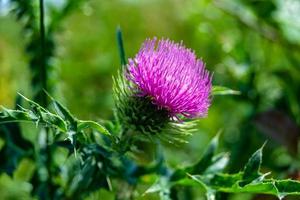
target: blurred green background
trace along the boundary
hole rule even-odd
[[[220,130],[223,132],[221,136],[222,148],[231,153],[231,164],[228,171],[234,172],[241,167],[252,153],[267,140],[263,166],[266,171],[273,171],[273,176],[299,178],[300,171],[299,167],[298,144],[300,116],[300,1],[296,0],[90,0],[85,1],[64,20],[60,29],[54,36],[56,44],[55,56],[51,61],[56,70],[52,77],[55,81],[54,96],[65,104],[80,119],[112,119],[113,100],[112,95],[112,77],[120,67],[120,61],[116,39],[116,30],[119,25],[123,33],[126,57],[133,57],[144,40],[150,37],[169,38],[175,41],[182,41],[189,48],[194,49],[197,55],[205,61],[207,69],[214,74],[214,84],[225,86],[241,91],[240,96],[214,96],[208,117],[199,121],[199,131],[189,138],[189,143],[183,147],[169,146],[164,149],[169,166],[180,166],[195,162],[199,157],[211,138]],[[30,97],[32,93],[30,86],[31,75],[28,65],[28,55],[24,54],[26,36],[21,30],[21,26],[8,11],[7,1],[2,0],[0,6],[0,106],[13,107],[18,92]],[[47,7],[64,5],[64,0],[46,0]],[[232,199],[252,199],[252,196],[239,196],[231,195]],[[9,180],[2,175],[0,179],[0,185],[5,185]],[[0,188],[0,194],[8,190]]]

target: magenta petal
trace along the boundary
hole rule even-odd
[[[154,103],[158,106],[169,110],[171,116],[182,115],[189,118],[203,117],[207,115],[208,109],[210,105],[210,95],[212,87],[212,78],[209,72],[205,68],[203,61],[197,58],[195,54],[192,50],[188,49],[181,43],[177,43],[167,40],[147,39],[134,59],[130,59],[127,67],[128,71],[126,75],[127,79],[135,84],[141,92],[152,98]]]

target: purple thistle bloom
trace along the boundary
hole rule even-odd
[[[180,44],[164,39],[157,41],[156,37],[153,40],[147,39],[142,46],[139,52],[134,59],[129,59],[127,78],[136,85],[141,95],[150,97],[153,103],[160,108],[168,109],[171,117],[178,117],[178,115],[182,115],[188,118],[202,117],[206,116],[210,105],[210,96],[212,85],[211,83],[212,77],[206,69],[202,60],[196,58],[195,54],[192,50],[188,49],[181,43]]]

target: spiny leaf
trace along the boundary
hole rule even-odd
[[[27,111],[16,110],[8,109],[4,107],[1,106],[2,111],[3,110],[0,114],[0,123],[16,122],[21,121],[36,121],[39,119],[31,111],[25,112]]]
[[[44,108],[37,103],[31,100],[19,93],[17,94],[22,97],[25,101],[29,103],[30,106],[34,109],[38,109],[44,112],[48,112],[47,109]]]
[[[15,110],[4,108],[2,106],[3,111],[1,112],[0,113],[0,124],[2,123],[15,122],[30,122],[52,126],[58,129],[63,132],[67,131],[67,127],[63,119],[56,115],[48,112],[44,112],[40,110],[38,111],[33,112],[33,111],[26,109],[22,108],[22,110]],[[37,112],[39,113],[35,113],[35,112]]]
[[[41,122],[45,122],[46,124],[51,126],[53,125],[60,129],[64,132],[67,131],[67,126],[64,120],[60,117],[59,116],[49,112],[46,113],[42,112],[41,113],[42,118],[41,119],[40,118]]]
[[[248,183],[261,176],[261,173],[259,172],[262,161],[262,151],[265,144],[262,147],[256,151],[250,158],[245,166],[244,171],[244,172],[242,179],[247,183],[248,181]]]
[[[240,91],[233,90],[229,88],[222,86],[213,86],[212,91],[212,95],[239,95],[241,94]]]
[[[223,171],[224,169],[227,165],[229,161],[229,154],[227,153],[221,153],[217,155],[212,158],[212,162],[210,166],[206,169],[205,173],[217,173]]]
[[[193,166],[187,167],[184,169],[177,169],[172,175],[170,179],[172,181],[177,181],[186,177],[186,173],[195,174],[210,173],[214,172],[215,173],[224,169],[228,162],[229,158],[227,154],[220,154],[214,157],[218,144],[218,143],[220,132],[211,140],[211,141],[201,159],[195,164]]]
[[[70,112],[68,109],[59,102],[56,100],[45,91],[45,92],[51,100],[51,104],[52,103],[57,114],[63,118],[65,120],[69,121],[71,125],[71,127],[74,131],[74,128],[76,128],[77,120]]]
[[[210,188],[214,190],[229,193],[248,193],[269,194],[274,195],[281,198],[288,195],[300,195],[300,182],[292,180],[281,180],[267,179],[259,182],[251,183],[247,184],[243,186],[240,186],[239,182],[242,181],[242,173],[236,174],[217,174],[213,176],[205,176],[193,175],[189,176],[195,181],[198,182],[201,186],[205,185],[205,188]]]
[[[189,177],[196,182],[205,189],[209,194],[211,191],[215,191],[231,193],[248,193],[269,194],[277,196],[279,199],[287,195],[300,195],[300,182],[293,180],[282,180],[268,179],[264,178],[269,174],[263,174],[259,171],[262,159],[262,151],[265,144],[251,156],[243,171],[235,174],[229,174],[215,173],[193,175],[188,174]],[[191,183],[185,179],[176,181],[178,185],[194,185]]]
[[[211,141],[208,147],[200,160],[193,166],[188,168],[186,171],[192,174],[200,174],[204,172],[212,163],[212,159],[216,151],[218,144],[219,136],[219,132]]]
[[[33,122],[45,126],[49,126],[57,129],[62,132],[66,133],[69,140],[74,144],[74,138],[76,135],[76,133],[82,131],[87,128],[90,128],[102,134],[110,136],[109,131],[104,127],[96,122],[92,121],[84,121],[78,120],[62,105],[51,97],[53,103],[57,114],[55,114],[44,108],[35,102],[21,95],[20,96],[24,99],[30,104],[32,110],[26,109],[20,106],[18,110],[14,110],[3,108],[3,110],[0,114],[0,123],[17,122],[22,121]]]
[[[72,123],[76,123],[76,121],[75,117],[73,117],[69,111],[62,105],[57,101],[54,100],[53,102],[55,109],[57,113],[58,114],[66,120],[70,121]]]

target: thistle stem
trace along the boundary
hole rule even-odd
[[[43,89],[47,91],[48,87],[47,86],[47,78],[46,59],[46,52],[45,33],[44,12],[44,0],[39,0],[39,4],[40,4],[39,8],[40,16],[40,42],[41,56],[40,61],[41,59],[40,66],[41,69],[40,74],[40,82],[42,86]],[[47,102],[47,98],[45,94],[44,95],[41,89],[40,94],[40,100],[41,105],[45,106],[46,107],[48,103]]]
[[[47,76],[46,55],[46,40],[45,31],[44,12],[45,14],[44,5],[44,0],[39,0],[39,12],[40,16],[39,20],[40,24],[40,48],[41,52],[40,63],[40,82],[42,86],[42,90],[40,91],[39,92],[40,102],[42,106],[47,107],[48,105],[47,95],[43,92],[43,90],[47,91],[48,87],[47,86],[47,80],[48,76]],[[51,154],[51,150],[49,147],[50,133],[49,128],[45,128],[45,132],[46,136],[44,137],[45,143],[46,144],[42,147],[42,151],[44,154],[46,159],[43,164],[46,168],[47,169],[48,177],[46,181],[47,187],[46,193],[49,198],[51,198],[52,197],[51,186],[52,173],[51,172],[51,162],[52,158]]]

